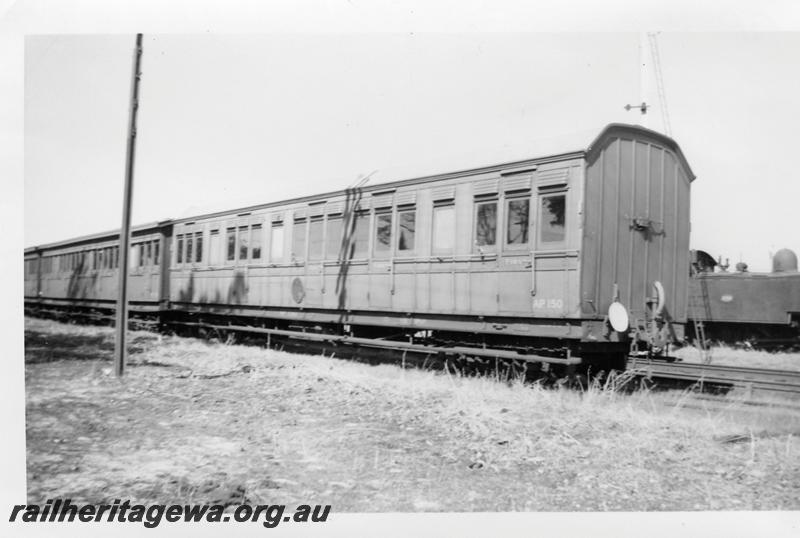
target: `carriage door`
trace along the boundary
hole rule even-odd
[[[500,255],[499,264],[499,308],[501,312],[531,314],[534,282],[532,270],[534,258],[533,213],[533,202],[531,196],[532,171],[503,176],[500,209],[500,223],[498,237]]]

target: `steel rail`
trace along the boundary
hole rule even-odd
[[[640,372],[645,377],[685,380],[714,384],[726,384],[776,392],[800,393],[800,372],[794,371],[765,369],[719,365],[711,365],[676,362],[655,361],[638,358],[630,358],[627,365],[628,369]]]

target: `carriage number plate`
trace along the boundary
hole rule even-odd
[[[563,309],[563,300],[559,298],[552,299],[538,298],[533,300],[533,308],[538,309]]]

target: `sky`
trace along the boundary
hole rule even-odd
[[[149,33],[144,36],[134,183],[133,223],[141,223],[234,208],[345,188],[361,175],[373,173],[372,183],[538,155],[536,142],[563,133],[598,130],[610,122],[640,123],[665,132],[653,61],[649,51],[641,70],[641,32],[571,33],[391,33],[191,34]],[[752,270],[770,270],[770,254],[784,246],[800,252],[796,205],[800,192],[792,157],[800,137],[792,119],[800,117],[800,73],[795,66],[800,48],[800,33],[659,32],[657,38],[664,91],[672,132],[697,176],[692,197],[692,247],[748,264]],[[112,229],[120,226],[134,35],[27,35],[24,66],[24,244],[29,246]],[[646,116],[622,107],[640,102],[642,93],[652,107]]]

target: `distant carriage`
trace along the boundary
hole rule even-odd
[[[687,316],[690,184],[695,178],[677,143],[664,135],[637,126],[611,124],[592,140],[573,141],[525,160],[362,187],[138,227],[133,233],[131,266],[132,312],[151,311],[164,320],[199,320],[252,325],[280,331],[313,332],[386,342],[418,341],[487,356],[514,356],[533,361],[619,365],[631,348],[656,353],[682,338]],[[118,232],[26,249],[26,307],[67,306],[98,309],[114,309]]]

